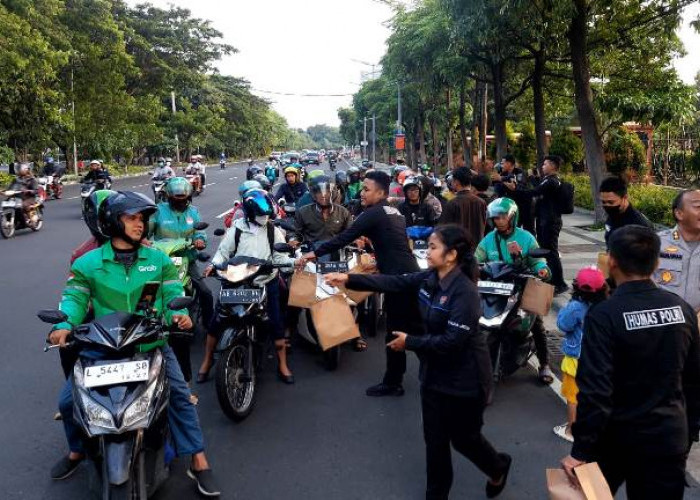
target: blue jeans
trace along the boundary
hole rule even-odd
[[[167,345],[163,350],[166,373],[170,386],[170,396],[168,412],[168,418],[170,430],[175,446],[178,455],[191,455],[204,451],[204,445],[203,436],[195,407],[190,401],[190,392],[173,351]],[[73,378],[71,374],[62,390],[59,399],[59,407],[70,451],[77,453],[84,453],[83,440],[83,434],[73,418]]]

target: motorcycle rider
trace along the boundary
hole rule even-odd
[[[142,245],[149,219],[157,207],[145,196],[132,192],[119,192],[105,200],[100,208],[99,222],[103,232],[110,240],[102,246],[80,257],[73,265],[63,293],[60,308],[68,317],[68,321],[54,326],[49,338],[50,344],[65,346],[73,326],[81,325],[91,302],[96,318],[119,311],[132,312],[145,284],[150,281],[161,281],[156,304],[167,303],[185,293],[176,269],[167,257],[161,252]],[[200,493],[209,496],[220,496],[204,451],[203,437],[195,408],[190,401],[188,388],[172,351],[164,341],[162,348],[170,390],[169,425],[178,455],[192,455],[188,476],[196,481]],[[62,480],[72,475],[85,456],[80,430],[76,425],[73,415],[72,376],[66,382],[60,396],[59,405],[70,450],[51,470],[53,480]],[[192,328],[192,322],[185,310],[173,311],[165,309],[163,313],[168,323],[183,329]]]
[[[277,179],[279,171],[277,164],[275,160],[271,158],[267,163],[264,172],[264,174],[268,179],[271,184],[275,183]]]
[[[287,204],[294,205],[308,191],[308,187],[300,179],[300,171],[294,166],[290,165],[284,169],[284,173],[286,182],[280,186],[274,198],[278,200],[283,198]]]
[[[226,228],[230,227],[234,220],[241,218],[244,216],[242,205],[242,201],[249,190],[254,189],[263,189],[259,182],[251,179],[252,180],[247,180],[240,184],[238,191],[239,199],[235,200],[233,208],[228,212],[224,218],[224,224]]]
[[[529,255],[531,250],[539,248],[537,241],[531,233],[517,226],[518,222],[519,210],[517,204],[511,198],[497,198],[487,206],[487,216],[493,222],[494,230],[487,234],[478,245],[475,254],[476,261],[481,264],[493,261],[512,263],[519,259],[523,259],[527,268],[542,279],[547,280],[552,276],[544,258],[534,258]],[[546,331],[541,317],[537,315],[532,330],[538,360],[540,364],[538,377],[541,382],[547,385],[553,383],[553,374],[548,364],[549,358],[547,346]]]
[[[305,206],[312,205],[314,204],[314,196],[309,189],[295,204],[296,208],[299,209]],[[315,169],[308,173],[306,184],[309,186],[311,186],[314,180],[319,177],[325,176],[324,171],[319,169]]]
[[[29,210],[37,203],[38,183],[32,172],[30,165],[27,163],[21,163],[17,169],[17,174],[13,184],[19,184],[22,192],[21,196],[24,214],[27,217]]]
[[[189,272],[193,284],[200,293],[199,297],[204,298],[208,296],[206,286],[200,282],[200,278],[196,266],[197,251],[205,250],[207,243],[207,237],[205,231],[196,231],[193,226],[202,220],[198,210],[192,204],[192,188],[190,183],[182,177],[170,178],[163,189],[167,197],[167,202],[158,203],[156,213],[149,219],[148,234],[149,239],[155,240],[176,239],[191,239],[194,247],[190,253],[189,259],[190,265]],[[185,380],[189,385],[192,375],[190,356],[190,339],[179,336],[173,336],[169,342],[179,363]],[[202,311],[208,310],[206,304],[202,304]],[[210,298],[208,306],[212,307]],[[193,402],[197,402],[193,394]]]
[[[225,168],[226,160],[226,156],[224,152],[221,152],[220,157],[220,168],[223,169]]]
[[[43,174],[47,179],[47,184],[52,187],[55,194],[57,192],[57,188],[61,174],[57,166],[53,157],[48,157],[43,168]]]
[[[171,178],[175,177],[175,173],[171,167],[169,166],[164,158],[160,157],[157,161],[156,167],[153,172],[152,177],[152,181],[166,181]],[[152,190],[155,198],[156,196],[155,185],[152,185]]]
[[[112,179],[109,173],[108,169],[104,168],[99,160],[94,159],[90,161],[89,167],[89,171],[84,175],[82,179],[82,183],[101,183],[106,184],[108,181],[111,185]]]
[[[362,188],[362,181],[360,178],[360,170],[357,166],[353,166],[347,169],[347,173],[348,183],[346,192],[347,194],[345,202],[347,204],[354,200],[359,199],[359,195]]]
[[[190,160],[190,162],[185,171],[186,175],[198,175],[200,182],[200,191],[204,190],[206,183],[205,167],[200,161],[201,156],[197,155],[193,155]]]
[[[234,256],[244,256],[267,260],[271,259],[274,264],[301,265],[301,259],[296,262],[285,254],[273,250],[276,243],[284,243],[285,239],[281,229],[275,227],[271,222],[275,212],[274,203],[267,192],[253,188],[246,193],[243,202],[244,218],[236,220],[221,241],[211,264],[205,269],[204,276],[210,276],[214,271],[214,266],[224,263]],[[267,310],[275,343],[278,361],[278,378],[287,384],[294,384],[294,377],[287,363],[285,331],[280,301],[280,294],[278,272],[275,270],[261,281],[266,287],[268,301]],[[202,383],[207,380],[213,361],[213,353],[222,327],[217,309],[207,335],[205,355],[199,370],[197,382]]]
[[[439,185],[441,185],[439,180],[427,175],[418,175],[417,177],[421,182],[423,190],[424,201],[427,205],[431,206],[439,220],[444,207],[443,203],[446,204],[446,201],[442,200],[435,195],[435,193]]]
[[[426,203],[423,189],[423,185],[418,177],[409,177],[403,184],[404,201],[398,205],[398,209],[406,220],[406,227],[417,226],[434,226],[439,218],[432,207]]]

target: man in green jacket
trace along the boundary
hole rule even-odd
[[[524,259],[526,266],[543,280],[550,280],[551,274],[545,259],[530,256],[531,251],[539,248],[537,241],[531,233],[524,229],[517,227],[519,213],[517,205],[512,199],[503,197],[492,201],[487,208],[487,217],[492,220],[495,229],[485,236],[483,240],[479,243],[475,252],[475,258],[480,264],[488,262],[497,261],[512,263],[518,258]],[[549,366],[546,333],[541,316],[537,316],[533,325],[532,331],[538,360],[540,365],[538,376],[541,382],[548,385],[553,382],[553,374]]]
[[[67,322],[56,325],[48,338],[52,344],[64,346],[72,328],[82,324],[91,302],[96,319],[114,312],[135,312],[144,287],[149,282],[161,283],[153,306],[165,317],[167,322],[185,330],[192,328],[192,321],[185,311],[170,311],[166,305],[175,298],[185,294],[176,269],[164,253],[140,244],[146,233],[149,217],[157,208],[146,196],[131,192],[120,192],[105,201],[101,207],[99,220],[103,233],[111,239],[102,246],[89,252],[75,261],[62,296],[60,308],[68,317]],[[167,344],[162,347],[170,390],[169,424],[178,455],[192,455],[192,462],[187,474],[196,481],[200,492],[207,496],[220,496],[204,452],[203,438],[195,408],[190,401],[190,394],[174,354]],[[60,397],[59,405],[70,450],[51,470],[52,479],[61,480],[71,476],[84,457],[84,452],[81,433],[73,418],[72,377],[67,380]]]

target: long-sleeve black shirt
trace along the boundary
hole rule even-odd
[[[629,225],[641,225],[646,227],[653,228],[651,223],[642,213],[637,210],[630,204],[626,210],[620,214],[615,216],[608,216],[605,225],[605,240],[607,244],[612,233],[619,228]]]
[[[459,269],[455,269],[442,279],[432,270],[398,276],[350,274],[347,288],[373,291],[417,293],[419,306],[425,329],[424,335],[407,335],[406,348],[417,353],[420,360],[420,379],[423,387],[450,395],[470,397],[485,396],[489,389],[492,377],[490,357],[485,335],[478,326],[481,312],[479,292],[475,284]]]
[[[532,198],[537,198],[535,212],[540,224],[550,223],[561,219],[561,214],[559,206],[559,190],[561,187],[561,181],[557,175],[547,175],[539,182],[536,177],[533,183],[537,184],[531,189],[519,185],[516,190],[519,196],[528,196]]]
[[[385,200],[377,204],[367,208],[360,214],[350,227],[331,240],[320,245],[315,251],[315,255],[319,257],[341,249],[362,236],[368,237],[372,242],[379,271],[384,274],[399,274],[418,271],[419,267],[408,245],[405,220],[399,210],[388,205]]]
[[[692,308],[678,296],[657,288],[651,280],[626,282],[617,288],[611,298],[592,307],[585,319],[582,349],[576,379],[579,387],[577,417],[573,427],[574,442],[571,454],[574,458],[585,461],[594,461],[611,448],[623,449],[628,455],[659,456],[680,455],[688,451],[690,439],[696,439],[700,425],[700,350],[697,318]]]
[[[406,227],[417,226],[433,226],[436,224],[438,217],[433,207],[422,201],[417,204],[412,204],[407,201],[404,201],[398,205],[398,209],[404,217],[406,221]]]

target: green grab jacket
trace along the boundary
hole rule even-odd
[[[184,295],[184,290],[176,268],[167,255],[160,251],[143,245],[139,247],[137,257],[128,272],[123,264],[116,261],[112,244],[108,242],[100,247],[87,253],[74,262],[63,293],[59,309],[68,315],[68,321],[55,326],[54,329],[70,329],[83,323],[91,302],[96,319],[114,312],[135,312],[144,286],[149,282],[158,282],[160,285],[154,305],[156,311],[163,314],[169,325],[174,315],[187,315],[187,310],[171,311],[166,305],[173,299]]]
[[[525,259],[525,263],[532,273],[536,274],[542,269],[547,269],[549,276],[552,276],[544,258],[533,258],[529,256],[531,250],[540,248],[534,236],[529,232],[521,228],[516,227],[514,232],[506,238],[498,234],[498,231],[495,229],[486,235],[479,244],[475,252],[475,258],[479,264],[496,261],[503,261],[510,264],[514,263],[507,248],[508,243],[513,241],[517,242],[522,249],[522,254]],[[497,242],[500,246],[501,252],[499,253]]]

